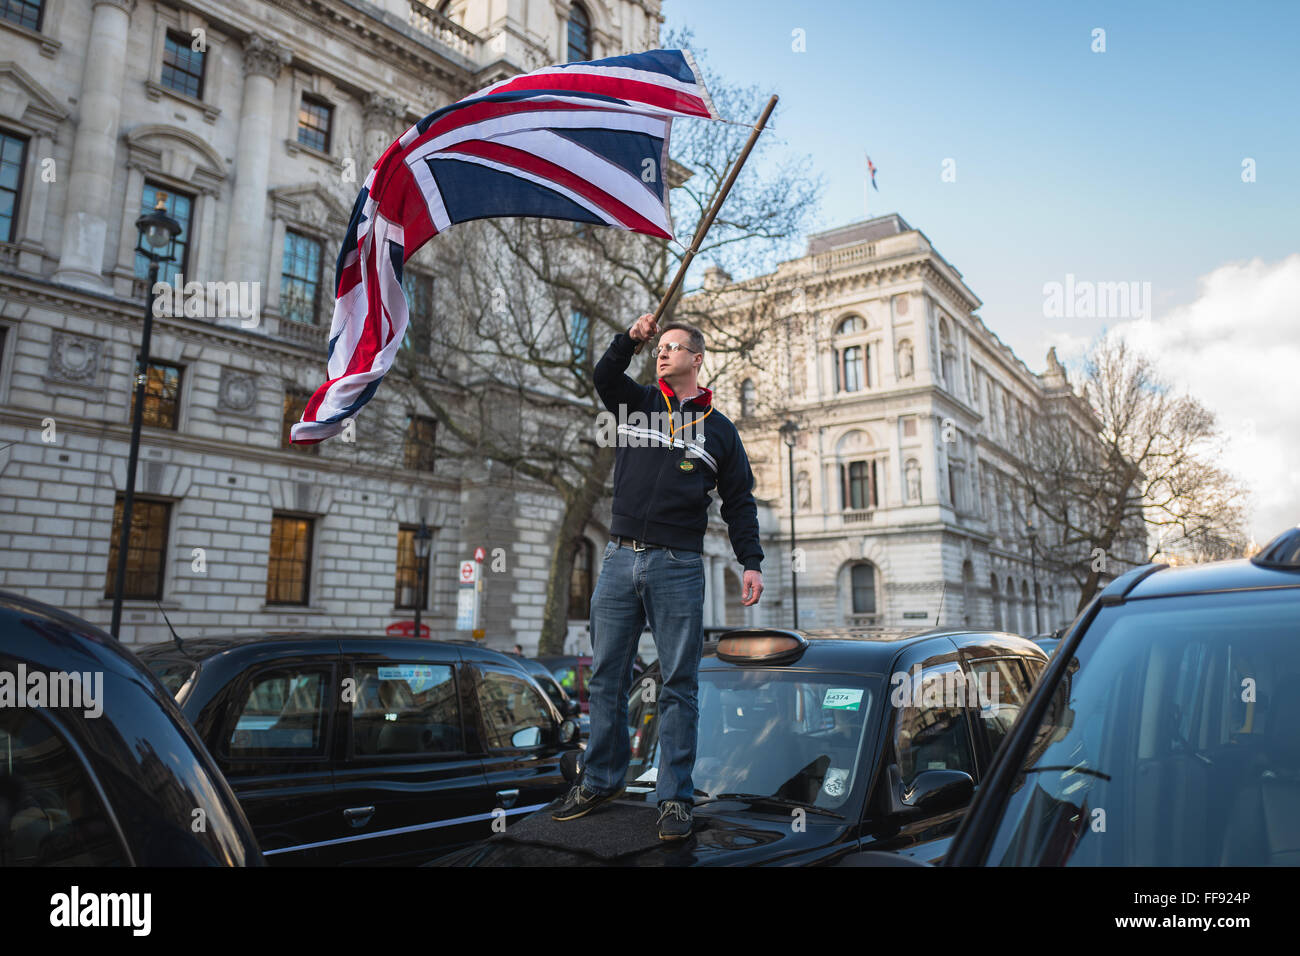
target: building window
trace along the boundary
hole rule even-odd
[[[205,60],[205,52],[193,49],[192,38],[188,35],[170,30],[166,33],[161,81],[162,85],[182,94],[198,99],[202,97]]]
[[[0,0],[0,18],[24,27],[34,30],[39,30],[42,17],[43,0]]]
[[[747,418],[753,416],[755,412],[757,396],[757,391],[755,383],[752,379],[745,379],[741,387],[740,398],[741,396],[741,418]]]
[[[902,419],[902,432],[904,438],[912,438],[916,437],[918,432],[917,423],[917,419],[913,415]]]
[[[434,470],[435,463],[437,419],[430,417],[413,415],[408,417],[404,446],[404,467],[411,470],[430,472]]]
[[[590,319],[579,311],[575,310],[572,314],[570,329],[570,334],[574,361],[580,364],[586,364],[589,357],[590,343]]]
[[[0,241],[13,243],[16,230],[16,222],[23,182],[23,173],[25,162],[26,140],[12,134],[0,131]]]
[[[423,583],[420,579],[418,562],[415,549],[415,537],[419,526],[411,525],[401,525],[398,530],[397,567],[394,608],[428,610],[428,590],[429,568],[433,561],[432,540],[430,544],[430,551],[426,564]]]
[[[300,106],[297,139],[300,144],[328,154],[330,147],[330,138],[333,107],[327,103],[304,93]]]
[[[266,603],[271,604],[308,605],[313,525],[313,519],[273,513],[268,569]]]
[[[154,211],[160,193],[166,196],[164,207],[168,215],[182,227],[174,242],[175,254],[172,259],[159,264],[159,281],[175,286],[180,285],[178,280],[186,271],[194,197],[157,183],[146,181],[142,194],[141,214],[147,214]],[[150,260],[138,251],[135,255],[134,272],[136,278],[147,279]]]
[[[868,563],[861,563],[851,566],[852,614],[876,614],[875,571],[874,566]]]
[[[573,566],[570,582],[568,612],[568,619],[585,620],[589,619],[592,590],[593,550],[591,542],[581,537],[576,543]]]
[[[301,420],[307,404],[313,393],[309,391],[295,388],[286,388],[284,396],[282,410],[282,427],[281,448],[295,450],[313,454],[318,453],[320,444],[312,444],[294,445],[291,440],[291,427]]]
[[[865,381],[870,386],[874,377],[870,369],[871,358],[870,347],[862,343],[838,348],[834,351],[835,361],[834,374],[836,391],[851,392],[861,390]],[[866,331],[866,323],[860,316],[852,315],[842,320],[836,329],[836,336],[852,335]]]
[[[906,464],[904,470],[907,499],[908,503],[921,503],[921,476],[919,464],[915,459],[909,459]]]
[[[992,604],[993,618],[994,628],[1000,631],[1004,629],[1002,618],[1000,598],[997,579],[995,575],[990,575],[990,593]]]
[[[841,466],[842,496],[844,510],[861,510],[877,507],[877,462],[873,460],[852,462]]]
[[[321,243],[309,237],[292,231],[286,231],[283,257],[280,308],[281,314],[293,321],[309,325],[317,325],[318,300],[321,272]]]
[[[403,349],[412,349],[422,355],[429,355],[431,347],[432,311],[432,277],[408,269],[403,272],[402,285],[408,308],[408,324],[403,343]]]
[[[133,502],[123,595],[124,599],[160,599],[163,594],[165,560],[171,503],[136,496]],[[118,494],[115,503],[104,597],[114,597],[125,496]]]
[[[142,415],[142,423],[149,426],[176,430],[178,426],[179,401],[182,370],[180,366],[150,360],[145,387],[145,402]],[[133,421],[137,388],[133,378],[131,390],[131,421]]]
[[[590,19],[588,13],[582,5],[576,3],[571,6],[568,22],[567,38],[568,42],[568,62],[585,61],[592,59],[590,36]]]

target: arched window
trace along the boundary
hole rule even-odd
[[[593,546],[586,538],[580,538],[576,543],[573,566],[570,583],[568,615],[569,619],[587,620],[590,616],[590,604],[592,593]]]
[[[1022,613],[1023,635],[1028,635],[1034,633],[1033,612],[1032,602],[1028,582],[1022,580],[1021,585]]]
[[[751,417],[755,412],[757,396],[757,389],[753,379],[745,379],[741,386],[741,417]]]
[[[866,561],[852,565],[850,572],[851,600],[851,614],[856,615],[876,615],[875,567]]]
[[[1018,633],[1022,632],[1018,613],[1014,583],[1009,576],[1005,583],[1007,614],[1006,630]]]
[[[873,345],[860,339],[867,330],[867,324],[860,316],[850,315],[842,319],[835,330],[835,337],[857,336],[860,340],[837,343],[833,350],[835,392],[853,392],[874,385],[874,360]]]
[[[590,18],[584,7],[576,3],[571,6],[568,23],[568,62],[591,60],[590,23]]]
[[[974,576],[972,563],[969,559],[963,563],[962,572],[963,594],[963,624],[969,626],[973,624],[975,619],[974,608],[975,601],[974,590]]]
[[[992,603],[993,621],[995,629],[1000,630],[1004,629],[1001,606],[1000,595],[996,576],[991,574],[990,577],[990,594]]]

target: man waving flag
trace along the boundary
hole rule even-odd
[[[367,402],[394,361],[406,331],[409,316],[401,281],[404,262],[432,237],[457,223],[488,217],[542,217],[611,226],[671,240],[668,190],[664,180],[673,117],[718,118],[695,63],[688,51],[656,50],[644,53],[548,67],[499,82],[424,117],[392,144],[370,171],[354,205],[336,268],[336,301],[330,333],[326,380],[315,392],[291,432],[292,442],[309,445],[339,433]]]

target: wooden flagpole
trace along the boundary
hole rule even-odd
[[[687,269],[714,220],[757,139],[778,102],[778,96],[772,95],[752,130],[738,158],[732,167],[722,186],[698,227],[692,242],[682,260],[670,286],[659,304],[654,316],[655,324],[659,321],[684,279]],[[641,352],[645,342],[638,342],[633,354]]]

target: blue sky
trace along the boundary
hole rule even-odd
[[[808,155],[827,183],[818,221],[824,229],[863,218],[864,150],[876,164],[879,192],[870,193],[871,215],[896,212],[930,239],[985,304],[978,314],[1033,370],[1042,371],[1047,345],[1077,346],[1114,320],[1044,317],[1044,282],[1075,280],[1150,282],[1155,319],[1193,304],[1213,270],[1255,258],[1272,265],[1300,252],[1300,63],[1294,44],[1300,32],[1300,3],[890,3],[664,0],[665,28],[689,26],[710,69],[740,85],[756,84],[782,97],[774,128],[785,151]],[[1227,300],[1221,304],[1225,334],[1237,321]],[[1105,29],[1105,52],[1092,52],[1094,28]],[[1256,182],[1242,182],[1242,162],[1254,159]],[[944,159],[955,161],[956,182],[941,181]],[[806,53],[791,50],[795,29],[804,31]]]

